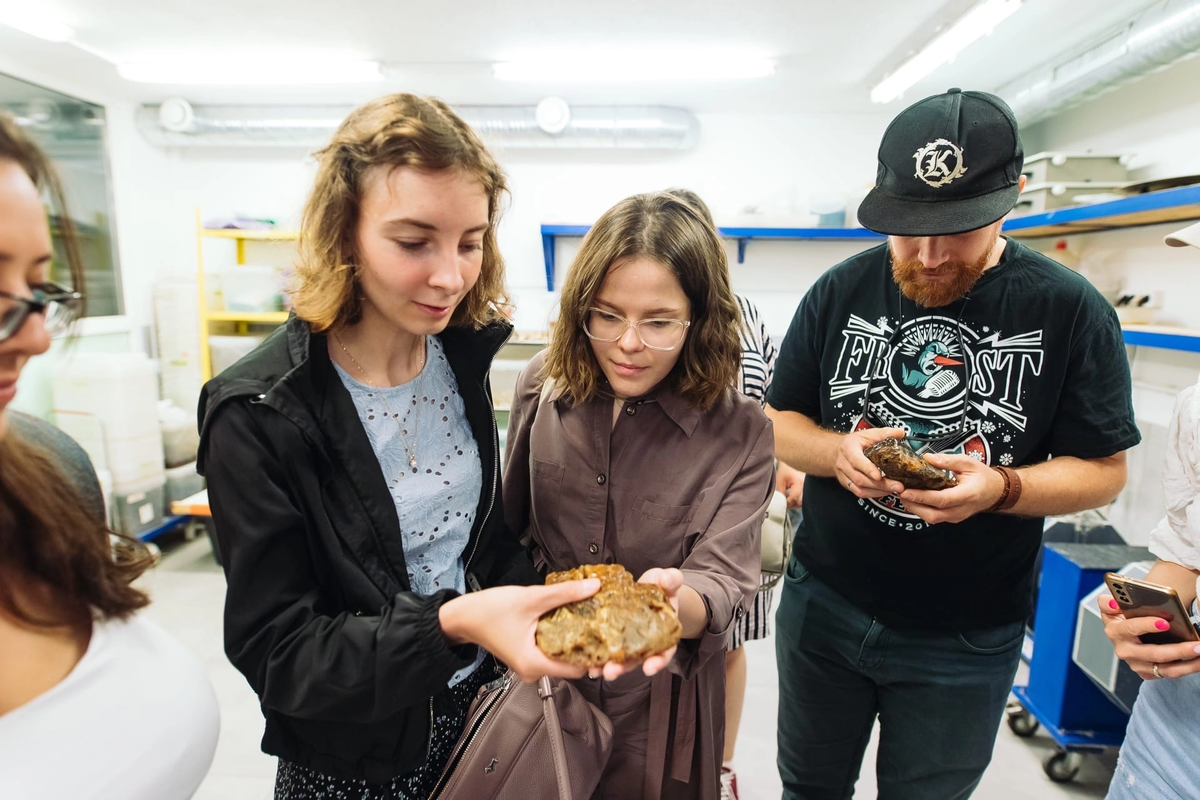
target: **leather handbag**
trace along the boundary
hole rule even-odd
[[[429,800],[588,800],[598,785],[612,749],[613,728],[610,720],[565,679],[543,677],[535,684],[525,683],[511,671],[481,688],[469,711],[466,725]]]
[[[791,553],[792,543],[792,532],[788,523],[787,500],[781,492],[774,492],[766,513],[761,532],[761,553],[762,557],[761,570],[764,580],[760,581],[759,591],[767,591],[777,585],[785,571]]]

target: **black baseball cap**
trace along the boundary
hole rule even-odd
[[[953,235],[984,227],[1004,217],[1017,203],[1024,153],[1013,112],[1003,100],[989,93],[950,88],[946,93],[924,98],[902,111],[886,129],[879,149],[876,185],[858,207],[858,220],[865,228],[888,235],[903,236]]]

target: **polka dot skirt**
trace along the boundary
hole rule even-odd
[[[444,690],[433,698],[433,713],[434,719],[429,760],[415,771],[396,777],[385,783],[373,783],[363,780],[344,780],[328,776],[280,758],[276,779],[274,800],[427,800],[449,759],[465,725],[468,710],[480,687],[500,674],[494,661],[490,658],[462,682]]]

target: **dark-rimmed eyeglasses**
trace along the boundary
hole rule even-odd
[[[690,325],[690,321],[667,318],[651,318],[633,322],[617,314],[601,309],[592,307],[587,310],[583,327],[586,335],[596,341],[610,343],[618,341],[631,326],[644,346],[652,350],[667,351],[675,349],[681,343],[685,331]]]
[[[7,340],[18,332],[32,313],[44,314],[46,331],[52,336],[65,331],[78,316],[82,307],[83,294],[53,283],[44,283],[31,288],[32,297],[24,297],[0,290],[0,342]]]

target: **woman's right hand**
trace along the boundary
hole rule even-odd
[[[439,612],[440,625],[448,639],[455,644],[471,642],[481,646],[514,671],[525,682],[534,683],[543,675],[568,678],[582,678],[586,673],[586,669],[550,659],[535,645],[535,634],[538,620],[545,613],[566,604],[583,600],[595,594],[601,586],[598,579],[561,582],[546,586],[500,586],[459,596],[442,605]]]
[[[1111,596],[1102,593],[1098,599],[1106,634],[1114,644],[1117,657],[1124,661],[1143,679],[1174,678],[1200,672],[1200,644],[1193,642],[1174,644],[1143,644],[1138,637],[1143,634],[1162,632],[1158,624],[1164,621],[1157,617],[1126,618],[1122,613],[1119,606]],[[1158,675],[1154,674],[1154,666],[1158,664]]]

